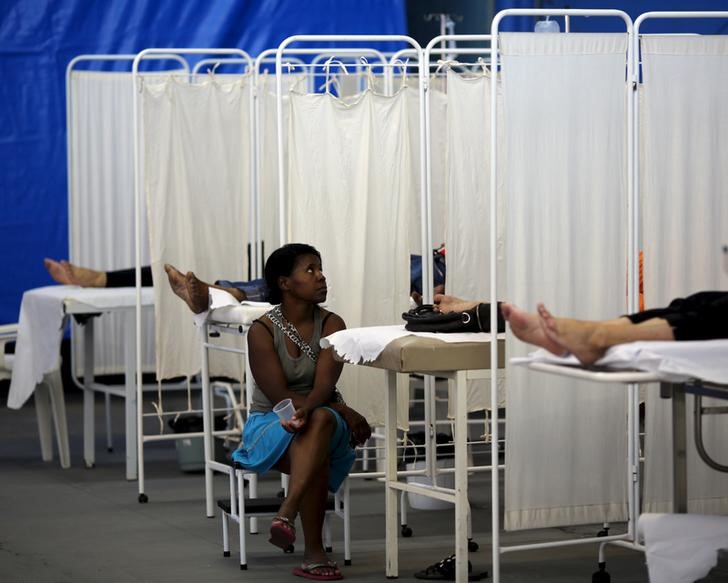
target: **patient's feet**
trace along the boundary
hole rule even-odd
[[[591,365],[602,357],[608,347],[602,340],[604,327],[609,325],[596,321],[588,321],[554,317],[543,304],[538,304],[538,315],[541,327],[545,335],[551,341],[572,354],[584,365]]]
[[[209,307],[209,285],[196,277],[194,273],[190,271],[186,274],[185,278],[188,298],[187,302],[192,311],[196,314],[206,311]]]
[[[525,312],[514,305],[506,303],[501,303],[501,312],[505,320],[509,323],[511,330],[516,337],[525,342],[531,344],[541,347],[556,355],[561,356],[568,352],[564,347],[547,336],[541,326],[538,314]]]
[[[186,275],[182,273],[173,266],[169,264],[165,264],[164,269],[167,274],[171,289],[177,296],[184,300],[187,305],[195,314],[203,312],[208,309],[209,295],[209,290],[207,284],[197,279],[192,272],[188,272]]]
[[[59,262],[45,257],[44,264],[54,281],[60,284],[67,285],[77,285],[83,287],[106,287],[106,272],[79,267],[64,260]]]

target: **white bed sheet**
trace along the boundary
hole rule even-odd
[[[245,301],[240,302],[227,292],[214,288],[209,289],[209,310],[193,315],[194,322],[199,327],[209,323],[232,324],[247,326],[273,308],[271,304],[264,302]]]
[[[690,583],[705,576],[717,563],[717,557],[719,549],[728,549],[728,516],[708,516],[689,514],[643,514],[638,520],[638,535],[644,538],[650,582],[659,583]]]
[[[411,332],[405,329],[404,325],[395,325],[391,326],[378,326],[354,328],[339,331],[321,339],[321,344],[323,348],[333,347],[337,353],[348,362],[358,364],[374,361],[389,343],[401,337],[408,336],[415,336],[436,339],[446,343],[481,342],[490,342],[492,334],[480,333],[439,333]],[[497,337],[503,338],[504,334]]]
[[[133,307],[136,303],[136,287],[116,288],[83,288],[76,286],[49,286],[25,291],[21,303],[11,382],[7,405],[11,409],[19,409],[26,402],[43,376],[58,367],[65,319],[68,312],[83,313],[97,310],[101,312]],[[142,288],[142,306],[153,306],[152,288]]]
[[[651,372],[658,374],[663,381],[678,382],[693,378],[720,384],[728,384],[728,339],[721,340],[672,342],[668,341],[644,341],[618,345],[609,349],[596,365],[619,369],[634,369]],[[547,362],[557,364],[579,364],[575,357],[558,357],[540,348],[526,357],[513,358],[509,361],[514,364],[528,364],[534,362]]]

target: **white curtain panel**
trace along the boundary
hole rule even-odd
[[[552,34],[514,33],[501,35],[502,67],[504,164],[501,173],[506,211],[504,298],[532,312],[541,300],[557,314],[581,318],[609,318],[626,311],[627,231],[627,85],[625,80],[628,44],[627,34]],[[626,519],[627,419],[626,392],[510,367],[507,372],[505,528],[518,529]],[[507,357],[524,355],[530,348],[509,334],[507,342]]]
[[[163,83],[143,83],[144,161],[151,261],[154,279],[157,361],[157,373],[160,378],[194,374],[200,371],[200,347],[189,309],[169,288],[164,263],[171,263],[183,271],[192,270],[201,280],[210,281],[221,278],[239,280],[247,275],[248,216],[250,196],[250,133],[253,127],[249,112],[250,78],[246,76],[234,80],[227,76],[206,78],[200,83],[190,84],[174,78],[167,78]],[[228,354],[210,364],[214,372],[240,378],[242,358]]]
[[[70,245],[70,260],[76,264],[104,271],[131,268],[135,263],[134,222],[134,192],[132,82],[131,73],[113,72],[75,71],[71,73],[69,102],[71,115],[68,131],[70,139],[69,150],[70,175],[69,208],[71,228],[69,233]],[[98,374],[123,372],[123,334],[122,315],[111,313],[95,321],[95,366]],[[83,367],[82,337],[74,334],[72,342],[77,374],[82,374]],[[153,370],[154,364],[153,344],[148,341],[143,356],[144,370]],[[153,319],[150,314],[145,320],[144,338],[153,338]],[[142,252],[142,261],[148,264],[148,245],[145,237]]]
[[[445,184],[447,145],[442,138],[446,134],[447,112],[447,95],[442,89],[430,88],[430,113],[429,120],[431,135],[431,157],[430,161],[432,236],[432,243],[435,248],[446,241],[447,195]],[[399,90],[406,94],[408,116],[411,162],[411,186],[409,199],[411,207],[409,233],[409,251],[414,254],[422,254],[421,218],[420,161],[420,120],[419,90],[415,87],[410,86],[408,79],[408,84]]]
[[[326,306],[342,316],[348,327],[398,324],[409,303],[409,232],[411,158],[406,95],[403,91],[391,98],[365,92],[354,103],[344,102],[328,94],[291,94],[288,188],[288,241],[313,244],[322,254],[323,266],[330,287]],[[346,366],[339,386],[347,401],[373,424],[384,424],[384,371],[362,367]],[[399,418],[406,423],[407,393],[403,391]]]
[[[728,38],[721,36],[647,36],[642,38],[643,81],[640,114],[640,193],[642,209],[642,238],[644,253],[645,303],[648,308],[667,305],[672,299],[703,290],[728,290],[728,271],[725,267],[722,246],[728,243],[726,228],[728,221],[728,157]],[[660,399],[656,388],[647,393],[644,509],[649,512],[669,512],[672,496],[671,477],[670,400]],[[697,513],[728,513],[728,475],[713,471],[698,458],[693,441],[688,438],[688,473],[689,511]],[[705,448],[718,460],[728,460],[728,426],[720,416],[707,416],[704,422]],[[693,412],[692,398],[688,398],[687,412]],[[692,418],[690,414],[688,436],[692,436]],[[722,404],[708,399],[703,406]]]
[[[446,177],[447,233],[447,274],[446,293],[462,298],[483,299],[489,298],[490,266],[490,127],[491,79],[489,73],[464,76],[450,69],[447,75],[447,108],[446,125],[447,167]],[[491,409],[489,380],[468,381],[468,411]],[[504,385],[501,378],[499,382],[499,406],[505,406]],[[499,259],[502,260],[502,234],[499,238]],[[504,213],[501,207],[498,217],[502,220]],[[449,416],[455,414],[450,407]]]
[[[264,243],[266,257],[280,245],[279,212],[277,120],[276,81],[275,75],[266,75],[259,76],[257,89],[259,108],[259,121],[260,125],[256,147],[258,154],[258,171],[260,175],[260,190],[257,201],[260,206],[261,228],[261,236]],[[283,143],[285,166],[287,166],[287,146],[289,119],[289,93],[292,88],[304,86],[306,77],[301,74],[285,74],[283,78],[283,126],[286,130],[283,134]]]

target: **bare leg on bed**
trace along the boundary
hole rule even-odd
[[[169,264],[165,264],[165,270],[168,276],[170,285],[174,293],[184,300],[190,309],[196,314],[206,311],[209,307],[209,288],[212,287],[228,292],[238,301],[245,301],[246,295],[242,290],[209,284],[197,278],[193,272],[187,272],[187,275],[183,274],[173,266]]]
[[[67,285],[77,285],[83,287],[106,287],[106,272],[79,267],[64,260],[59,262],[45,257],[44,264],[54,281],[60,284]]]
[[[538,304],[538,314],[541,327],[546,337],[576,357],[582,364],[589,365],[600,359],[609,348],[618,344],[639,341],[675,340],[672,328],[664,318],[653,318],[635,325],[626,317],[603,321],[588,321],[554,317],[543,304]]]
[[[516,337],[524,342],[538,346],[545,349],[554,354],[561,356],[568,352],[563,346],[546,335],[542,328],[538,314],[525,312],[512,304],[501,303],[501,312],[503,317],[509,324],[511,330]]]

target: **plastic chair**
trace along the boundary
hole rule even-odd
[[[65,469],[70,468],[70,458],[65,400],[59,367],[44,376],[42,380],[35,388],[34,397],[42,457],[43,461],[53,461],[52,422],[55,428],[55,433],[61,467]],[[17,338],[18,328],[17,324],[0,326],[0,379],[6,379],[11,377],[13,355],[5,355],[5,343],[14,342]]]
[[[240,570],[247,570],[247,560],[245,522],[247,518],[250,522],[250,534],[257,534],[257,518],[277,515],[282,500],[278,497],[257,497],[257,474],[247,472],[239,467],[230,467],[229,475],[229,499],[219,500],[217,504],[221,510],[223,534],[223,556],[230,557],[230,547],[229,526],[231,521],[238,524],[240,556]],[[331,536],[329,520],[332,514],[342,518],[344,522],[344,562],[347,566],[351,564],[350,543],[349,483],[346,479],[336,494],[329,496],[324,523],[324,544],[326,552],[332,552]],[[250,493],[246,496],[246,482],[247,480]],[[293,552],[292,546],[284,552]]]

